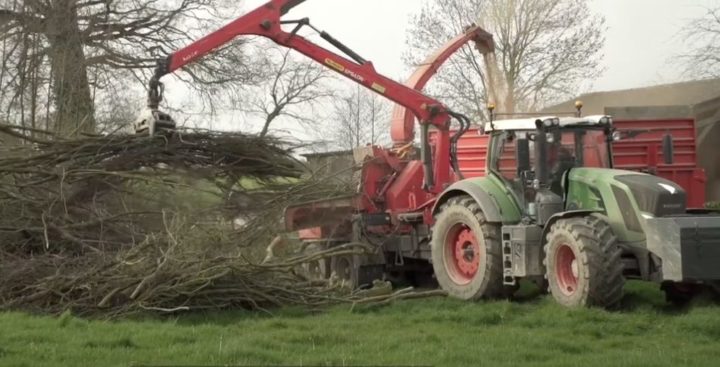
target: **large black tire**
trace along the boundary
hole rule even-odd
[[[545,249],[545,264],[550,293],[558,303],[570,307],[597,307],[612,308],[618,305],[623,297],[623,289],[625,281],[621,259],[622,251],[617,242],[617,238],[605,218],[599,215],[591,215],[558,220],[548,233]]]
[[[469,196],[454,197],[443,205],[435,219],[435,224],[432,229],[431,251],[432,263],[436,279],[441,288],[447,292],[452,297],[464,300],[474,300],[499,297],[504,295],[500,233],[500,225],[487,223],[484,215],[479,205]]]

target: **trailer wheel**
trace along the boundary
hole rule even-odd
[[[500,297],[504,294],[502,275],[500,232],[499,225],[487,223],[479,205],[470,196],[462,196],[451,199],[442,206],[432,230],[431,252],[433,268],[437,281],[442,289],[448,292],[451,297],[466,300]]]
[[[599,215],[585,216],[558,220],[552,227],[548,235],[545,250],[545,264],[550,293],[558,303],[569,307],[592,306],[611,308],[619,304],[623,296],[624,278],[621,257],[622,252],[617,243],[617,239],[607,221]]]
[[[661,289],[665,295],[666,302],[679,307],[687,305],[699,294],[701,290],[699,286],[691,284],[687,284],[671,282],[666,282],[661,285]]]
[[[716,298],[720,298],[720,281],[710,281],[708,285],[712,292],[715,296]]]
[[[305,273],[310,279],[317,280],[325,280],[329,278],[330,274],[330,261],[325,258],[303,264],[302,267]],[[327,247],[322,244],[311,243],[313,244],[307,244],[303,252],[304,255],[309,256],[322,251]]]
[[[359,287],[358,280],[358,272],[356,263],[353,255],[340,255],[338,256],[333,256],[330,261],[330,266],[332,275],[331,276],[342,282],[347,287],[351,289],[355,289]]]

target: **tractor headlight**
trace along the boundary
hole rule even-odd
[[[621,141],[622,139],[622,135],[620,131],[614,131],[612,134],[612,140],[615,142]]]
[[[548,118],[547,120],[546,118],[543,122],[544,127],[549,128],[555,126],[559,126],[560,124],[560,119],[558,118]]]
[[[599,123],[603,125],[613,125],[613,118],[609,116],[605,116],[600,119]]]
[[[546,137],[547,144],[548,143],[553,143],[555,142],[555,138],[554,134],[548,134]]]

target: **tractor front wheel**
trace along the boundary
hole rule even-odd
[[[431,252],[433,269],[438,285],[452,297],[464,300],[476,300],[482,298],[492,298],[502,296],[504,291],[503,287],[500,236],[500,226],[486,222],[485,217],[479,205],[469,195],[451,199],[442,206],[432,230]]]
[[[571,307],[594,306],[609,308],[616,306],[622,299],[624,282],[621,250],[617,243],[617,239],[607,221],[599,215],[585,216],[558,220],[552,227],[548,235],[545,250],[545,258],[546,274],[550,292],[558,303]]]

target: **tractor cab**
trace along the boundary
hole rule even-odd
[[[567,174],[571,169],[579,167],[612,168],[612,154],[611,143],[613,139],[612,119],[608,116],[570,117],[551,117],[504,120],[495,121],[486,125],[485,130],[491,137],[488,161],[488,172],[501,181],[509,190],[523,209],[525,216],[543,222],[542,218],[537,217],[537,211],[541,203],[547,204],[554,203],[554,211],[567,209],[561,206],[565,195]]]

